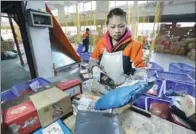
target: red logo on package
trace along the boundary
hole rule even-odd
[[[81,81],[77,79],[73,79],[73,80],[66,81],[57,83],[56,86],[58,88],[62,90],[63,91],[67,90],[76,86],[80,85],[80,92],[82,95],[82,85]]]
[[[34,106],[31,101],[27,101],[23,103],[9,108],[3,112],[3,118],[4,118],[3,122],[6,127],[10,127],[9,128],[10,131],[11,129],[12,133],[16,133],[18,132],[20,134],[28,134],[41,127],[38,117],[37,111],[36,110]]]

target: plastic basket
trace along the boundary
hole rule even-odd
[[[161,89],[163,81],[164,80],[160,80],[158,79],[157,78],[156,83],[158,86],[158,95],[156,96],[151,95],[147,94],[144,95],[155,97],[161,97],[162,95]]]
[[[159,71],[159,69],[148,69],[147,72],[148,77],[156,76],[156,72]],[[160,71],[161,71],[162,70],[160,70]]]
[[[156,80],[156,84],[158,85],[158,95],[157,96],[153,96],[148,94],[145,94],[141,96],[135,100],[134,100],[133,104],[137,106],[138,107],[143,108],[141,109],[145,109],[145,98],[148,97],[155,97],[155,98],[163,96],[162,95],[162,94],[161,90],[163,81],[161,80]]]
[[[154,69],[164,70],[161,66],[153,62],[149,62],[148,64],[149,68]]]
[[[145,100],[145,110],[148,111],[149,111],[151,103],[155,102],[158,103],[164,103],[170,105],[170,101],[161,99],[160,98],[150,97],[146,97]]]
[[[145,98],[148,96],[145,95],[143,95],[133,101],[133,105],[134,105],[142,109],[145,109]]]
[[[149,62],[148,67],[149,68],[148,71],[148,75],[149,77],[154,76],[156,75],[156,71],[164,71],[164,69],[159,65],[153,62]]]
[[[170,98],[171,100],[171,97],[166,95],[166,91],[170,89],[180,92],[188,94],[194,97],[195,97],[195,86],[191,84],[182,83],[173,81],[172,81],[167,80],[163,82],[163,87],[162,85],[161,91],[163,92],[163,96],[164,98],[169,100]]]
[[[39,85],[39,88],[43,87],[50,84],[51,82],[41,77],[40,77],[27,81],[23,82],[19,84],[17,84],[12,87],[12,91],[13,91],[15,95],[20,96],[20,92],[27,89],[30,89],[30,86],[29,85],[34,82],[37,81],[38,81]]]
[[[12,90],[8,89],[10,90],[8,90],[1,92],[1,102],[4,102],[12,100],[16,98],[17,98],[17,97]]]
[[[190,75],[194,80],[195,78],[195,68],[194,67],[187,64],[181,63],[170,63],[169,66],[169,71],[171,72],[184,73]]]
[[[159,79],[165,80],[178,81],[180,82],[194,84],[195,82],[196,81],[189,76],[190,75],[179,73],[167,72],[161,71],[157,71],[156,73],[156,77]]]
[[[83,45],[81,44],[79,44],[77,50],[77,52],[80,56],[81,54],[83,49]]]
[[[87,52],[85,53],[81,53],[81,55],[80,55],[83,62],[88,62],[91,56],[91,53]]]

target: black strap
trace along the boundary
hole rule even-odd
[[[113,52],[123,51],[131,42],[131,41],[132,40],[128,41],[123,44],[115,50]]]

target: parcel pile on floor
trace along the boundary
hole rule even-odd
[[[52,84],[48,81],[42,78],[38,78],[30,81],[13,86],[8,92],[4,92],[2,106],[11,103],[14,105],[2,109],[2,115],[3,119],[1,125],[4,131],[9,131],[13,133],[25,134],[29,133],[40,134],[45,133],[70,134],[72,133],[68,127],[62,122],[62,118],[66,118],[72,111],[76,118],[74,133],[77,134],[106,134],[110,133],[123,134],[123,130],[117,117],[117,115],[113,113],[114,108],[119,108],[131,103],[140,108],[150,112],[152,114],[190,129],[194,129],[195,121],[195,76],[195,69],[192,67],[182,63],[171,63],[169,72],[167,72],[157,64],[150,62],[148,69],[139,69],[136,71],[134,76],[130,76],[123,85],[115,86],[111,79],[102,73],[99,80],[86,68],[89,64],[83,64],[80,68],[80,73],[83,81],[83,85],[80,80],[75,79],[67,81],[63,81]],[[13,103],[23,97],[27,99],[17,104]],[[11,93],[15,94],[15,98],[10,98]]]
[[[170,25],[161,25],[159,34],[156,39],[156,44],[155,51],[161,53],[171,54],[176,55],[188,56],[191,60],[195,60],[195,47],[196,49],[195,40],[195,31],[194,33],[195,27],[173,27]],[[191,35],[192,34],[194,35]]]

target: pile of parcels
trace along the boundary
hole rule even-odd
[[[187,39],[186,41],[188,45],[188,55],[187,55],[189,59],[194,60],[195,62],[196,58],[196,49],[195,51],[196,47],[196,43],[195,40],[196,42],[195,38],[191,38],[193,39]]]
[[[9,40],[5,41],[1,41],[1,52],[7,51],[11,51],[14,50],[14,42],[12,40]]]
[[[187,56],[189,52],[189,56],[190,58],[192,56],[191,60],[192,58],[193,60],[193,54],[195,51],[195,36],[189,36],[186,34],[190,32],[194,29],[192,28],[185,28],[177,27],[171,28],[171,26],[169,25],[161,25],[160,31],[159,34],[156,39],[156,44],[155,51],[161,53],[171,54],[176,55],[180,55]]]
[[[62,117],[72,112],[71,100],[69,94],[64,92],[58,88],[57,89],[58,85],[54,87],[47,87],[45,90],[32,93],[32,95],[29,95],[27,99],[15,105],[2,110],[2,118],[1,127],[4,133],[12,133],[27,134],[32,133],[37,134],[48,133],[46,134],[52,133],[50,134],[57,132],[55,133],[63,134],[63,129],[64,129],[69,132],[69,131],[59,118],[60,119]],[[22,95],[18,98],[23,97]],[[16,101],[18,100],[14,100],[12,101]],[[42,128],[46,127],[46,129]]]

